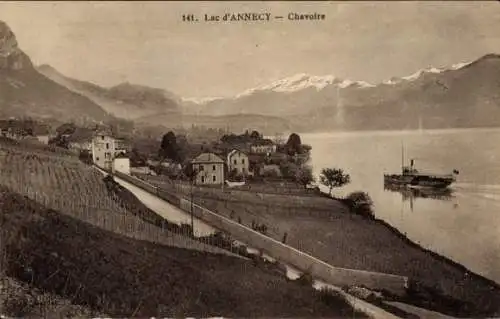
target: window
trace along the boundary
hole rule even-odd
[[[245,164],[245,159],[242,159],[241,162],[243,164]]]
[[[237,164],[237,160],[235,158],[234,161],[233,161],[235,165]]]
[[[106,149],[109,149],[109,143],[106,143]]]
[[[204,183],[205,181],[205,177],[203,176],[201,176],[201,182]]]
[[[217,170],[216,169],[216,165],[213,165],[213,171]]]
[[[200,171],[203,171],[204,170],[204,166],[202,165],[200,165],[199,168]]]
[[[99,157],[96,157],[96,161],[99,161]]]
[[[104,136],[101,136],[102,140],[104,140]]]
[[[213,182],[216,182],[216,176],[214,174],[213,178]]]

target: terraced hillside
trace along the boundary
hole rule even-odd
[[[146,222],[134,214],[115,197],[111,196],[103,180],[104,176],[93,168],[82,163],[76,157],[67,155],[62,151],[52,152],[42,147],[13,143],[6,140],[0,140],[0,184],[6,187],[13,192],[26,196],[48,208],[57,210],[91,224],[129,237],[182,248],[194,249],[217,253],[228,253],[225,250],[202,243],[161,228]]]

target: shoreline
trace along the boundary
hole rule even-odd
[[[375,221],[374,222],[384,226],[387,228],[405,242],[405,243],[414,248],[416,248],[425,253],[429,254],[434,258],[446,263],[453,267],[457,268],[462,271],[467,273],[470,276],[483,281],[496,288],[496,289],[500,289],[500,283],[495,282],[495,281],[475,272],[470,270],[464,265],[459,263],[444,255],[442,255],[431,250],[423,247],[410,239],[402,233],[395,227],[391,225],[385,221],[381,219],[376,218],[372,220]]]
[[[464,265],[446,256],[424,247],[415,242],[408,237],[403,234],[400,230],[386,221],[382,219],[374,217],[376,218],[370,219],[375,223],[381,225],[385,227],[411,247],[416,248],[421,251],[429,254],[433,257],[448,264],[453,267],[460,269],[462,271],[467,273],[471,276],[484,281],[491,285],[500,290],[500,283],[497,282],[478,273],[471,270]],[[341,198],[332,197],[326,193],[322,192],[322,196],[336,200],[342,202]],[[376,211],[374,211],[375,217],[376,215]]]

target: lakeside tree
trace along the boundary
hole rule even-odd
[[[301,149],[301,145],[302,145],[300,136],[295,133],[291,133],[285,145],[285,149],[288,154],[292,156],[298,153],[300,153]]]
[[[335,187],[341,187],[349,183],[350,183],[350,175],[345,173],[342,169],[336,168],[325,168],[321,170],[320,179],[321,183],[329,188],[329,195],[331,195],[332,189]]]
[[[313,175],[312,168],[309,166],[305,166],[298,169],[297,169],[295,178],[297,183],[301,184],[305,189],[310,184],[315,181],[315,179]]]
[[[374,218],[373,201],[369,195],[365,192],[360,191],[356,191],[349,194],[345,199],[353,213],[369,218]]]

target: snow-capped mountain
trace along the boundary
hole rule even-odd
[[[431,67],[420,70],[407,76],[395,77],[375,84],[338,78],[332,75],[317,76],[301,73],[252,88],[232,97],[214,99],[198,104],[193,103],[184,109],[186,113],[220,115],[249,113],[288,118],[296,126],[305,131],[314,128],[342,125],[341,129],[383,128],[404,128],[414,126],[413,120],[421,114],[426,127],[438,127],[480,125],[496,125],[492,116],[482,112],[486,110],[492,114],[498,114],[497,118],[500,126],[500,55],[490,54],[473,61],[455,64],[447,67]]]
[[[334,85],[340,88],[344,88],[352,86],[365,87],[372,87],[373,85],[363,81],[342,80],[332,75],[326,75],[320,76],[303,73],[295,75],[277,80],[269,84],[262,85],[245,91],[237,95],[236,98],[238,98],[250,95],[260,91],[268,91],[288,93],[294,92],[310,88],[313,88],[319,91],[330,85]]]
[[[225,98],[221,97],[193,98],[183,98],[183,101],[199,104],[206,104],[214,101],[226,99],[237,99],[247,97],[256,94],[267,92],[292,93],[308,89],[315,89],[315,91],[320,91],[326,88],[333,87],[342,89],[349,88],[373,88],[380,84],[391,85],[395,85],[407,81],[414,81],[426,74],[437,74],[451,70],[457,70],[470,64],[471,62],[453,64],[450,68],[440,68],[432,67],[419,70],[411,75],[400,77],[393,77],[378,84],[372,84],[365,81],[357,81],[346,79],[342,79],[338,78],[333,75],[312,75],[305,73],[300,73],[248,89],[232,97]]]

